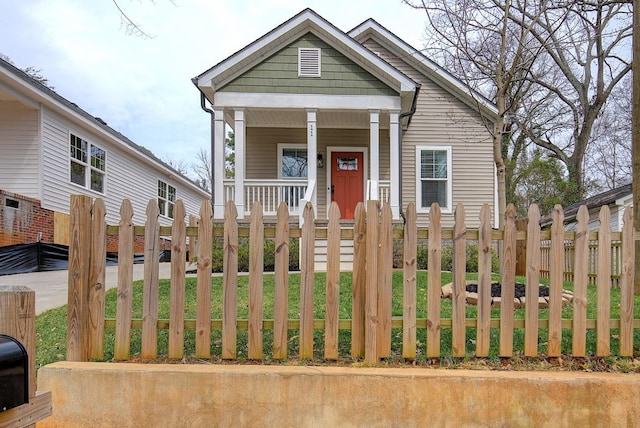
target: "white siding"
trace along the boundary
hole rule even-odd
[[[406,208],[408,202],[416,202],[416,145],[452,146],[452,193],[453,212],[458,203],[464,203],[468,227],[476,227],[479,223],[479,213],[482,205],[487,202],[494,211],[494,186],[495,176],[491,137],[482,122],[480,115],[434,82],[374,41],[370,40],[363,44],[371,50],[379,53],[381,57],[415,81],[422,84],[418,99],[416,112],[413,116],[408,129],[403,133],[402,150],[402,209]],[[443,226],[448,227],[453,225],[454,213],[442,215]],[[420,226],[428,225],[428,214],[422,213],[417,216]]]
[[[34,198],[40,200],[39,183],[39,149],[38,126],[39,116],[38,111],[17,102],[0,102],[0,189]]]
[[[146,207],[149,200],[157,198],[157,180],[160,179],[176,188],[177,198],[183,200],[188,215],[198,215],[201,201],[206,198],[193,189],[183,185],[172,177],[169,172],[154,167],[140,159],[134,157],[127,151],[89,131],[82,129],[49,110],[45,110],[43,124],[43,194],[42,207],[64,213],[69,213],[69,198],[71,194],[85,194],[95,198],[100,197],[104,199],[107,211],[107,224],[118,224],[121,203],[126,198],[130,199],[134,213],[134,224],[140,225],[144,223]],[[105,194],[101,194],[71,183],[69,179],[69,136],[71,132],[98,146],[106,151],[106,165]],[[161,224],[169,225],[171,220],[161,216]]]

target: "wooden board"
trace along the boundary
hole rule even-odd
[[[70,220],[69,215],[55,211],[54,212],[54,244],[65,245],[69,245],[70,228],[69,230]]]
[[[527,263],[525,298],[525,356],[538,356],[538,341],[539,335],[538,328],[539,324],[538,320],[539,306],[538,302],[539,292],[540,249],[540,228],[539,224],[540,218],[539,210],[537,204],[533,204],[529,207],[528,214],[527,245],[527,255],[526,259]]]
[[[491,212],[488,204],[483,204],[480,213],[480,223],[478,245],[478,289],[476,347],[476,356],[481,357],[489,356],[490,338],[491,298],[491,255],[492,245],[491,238],[492,234],[491,227]]]
[[[351,337],[351,353],[352,357],[357,358],[364,356],[365,330],[365,291],[366,269],[366,211],[363,203],[358,203],[355,210],[354,235],[353,241],[354,249],[353,274],[352,281],[352,314]]]
[[[114,359],[119,360],[127,360],[130,356],[130,338],[132,311],[133,289],[133,254],[134,234],[132,221],[133,211],[130,200],[125,199],[122,204],[120,210],[119,236],[118,251],[118,274],[116,327],[115,336]]]
[[[223,261],[223,304],[222,327],[222,359],[232,359],[236,358],[237,352],[237,334],[236,330],[237,316],[237,286],[238,264],[238,236],[237,209],[233,201],[228,201],[225,210]]]
[[[303,219],[301,249],[301,276],[300,299],[300,349],[299,351],[301,359],[311,359],[313,356],[313,302],[315,275],[315,262],[314,258],[315,242],[315,217],[313,208],[310,202],[304,206]]]
[[[89,356],[89,348],[86,342],[87,335],[86,326],[88,290],[87,290],[90,272],[90,239],[92,202],[90,197],[82,195],[71,195],[70,204],[70,226],[68,268],[68,295],[67,318],[67,361],[87,361]]]
[[[273,355],[274,359],[287,359],[288,332],[287,323],[288,319],[289,255],[290,248],[289,247],[290,232],[289,219],[289,210],[287,204],[282,202],[279,207],[277,213],[277,219],[275,247],[275,279],[274,302],[274,345]]]
[[[572,343],[572,355],[578,357],[584,357],[586,352],[586,327],[587,329],[586,317],[587,313],[588,255],[589,244],[588,237],[589,232],[588,227],[589,216],[587,206],[583,205],[578,209],[575,243],[574,279],[573,320]]]
[[[416,316],[417,298],[416,294],[417,280],[417,217],[415,203],[411,202],[407,207],[405,214],[404,235],[403,274],[403,358],[411,360],[415,360],[416,356],[416,339],[417,335],[416,324]]]
[[[250,239],[249,248],[250,253],[249,264],[249,319],[248,342],[248,359],[262,359],[263,337],[263,287],[264,265],[264,227],[262,219],[263,211],[262,206],[259,201],[255,201],[251,209]]]
[[[202,201],[199,213],[199,227],[198,231],[197,254],[196,258],[197,268],[197,292],[195,353],[197,358],[210,358],[211,354],[211,287],[212,265],[212,231],[213,229],[211,200]],[[193,245],[190,251],[194,250]]]
[[[141,354],[142,358],[152,359],[157,357],[157,339],[158,335],[157,331],[159,284],[159,265],[157,261],[159,260],[159,210],[157,200],[152,199],[148,202],[146,210],[145,238],[145,251],[144,256],[145,260],[144,271],[143,294],[143,314],[142,337]]]
[[[441,211],[438,203],[432,203],[429,214],[430,221],[429,226],[428,257],[427,322],[427,357],[432,358],[440,356],[441,322],[441,271],[442,249],[441,220]]]
[[[619,352],[620,356],[633,356],[634,314],[634,279],[635,275],[634,262],[635,243],[634,236],[633,209],[629,206],[625,211],[623,218],[622,241],[622,255],[620,287],[621,287],[620,318],[620,348]]]
[[[365,362],[370,363],[376,363],[379,361],[377,353],[378,349],[377,341],[378,331],[378,269],[377,271],[378,259],[379,219],[379,201],[367,200],[366,227],[366,232],[367,236],[366,245],[366,265],[365,298]]]
[[[455,209],[455,218],[453,244],[453,281],[452,316],[452,352],[454,357],[463,357],[466,353],[466,325],[465,321],[466,317],[466,236],[465,213],[464,207],[460,202]]]
[[[378,272],[378,322],[377,345],[378,349],[377,353],[379,358],[387,358],[391,356],[391,328],[392,306],[392,274],[393,266],[392,215],[390,204],[383,204],[380,217],[379,239],[378,246],[378,260],[377,264]]]
[[[506,214],[503,239],[503,251],[501,265],[501,292],[500,315],[500,356],[505,357],[511,357],[513,354],[514,312],[515,279],[517,254],[516,249],[517,243],[516,239],[517,235],[516,216],[516,210],[514,204],[508,204]]]
[[[104,327],[105,299],[106,255],[106,222],[105,220],[106,210],[104,202],[102,198],[97,198],[94,203],[92,211],[91,256],[89,278],[87,314],[88,318],[87,328],[89,352],[89,357],[93,359],[100,359],[104,358]]]
[[[549,280],[550,284],[549,299],[549,323],[548,346],[548,355],[551,357],[559,357],[561,354],[562,332],[562,299],[564,268],[565,262],[564,239],[564,211],[560,205],[555,205],[552,215],[551,246],[549,257]]]
[[[327,266],[325,290],[326,307],[325,320],[325,344],[324,357],[327,359],[338,359],[338,353],[339,312],[340,272],[340,209],[335,201],[331,203],[329,210],[329,218],[327,238]]]
[[[170,302],[170,318],[168,348],[168,357],[171,359],[179,359],[183,358],[184,352],[184,322],[185,300],[186,236],[186,228],[185,219],[186,213],[183,201],[179,198],[174,205],[174,219],[172,228],[172,243]]]
[[[596,356],[605,357],[610,355],[610,315],[611,299],[610,295],[611,281],[611,217],[610,210],[608,205],[602,205],[599,215],[600,225],[598,236],[598,252],[597,283],[597,303],[596,326]]]

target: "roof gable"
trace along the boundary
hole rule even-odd
[[[310,9],[306,9],[247,46],[193,79],[194,83],[212,100],[215,92],[254,67],[265,59],[289,45],[302,36],[310,32],[374,76],[386,85],[400,93],[413,92],[418,85],[409,78],[373,53]]]
[[[359,95],[398,95],[398,91],[393,89],[314,34],[312,30],[264,60],[249,70],[217,90],[223,92],[289,93],[324,94]],[[301,49],[310,50],[317,54],[320,66],[319,74],[309,77],[300,77],[299,72],[299,53]]]
[[[349,31],[348,35],[360,43],[365,43],[368,39],[372,39],[389,51],[394,53],[418,71],[459,99],[476,110],[480,107],[482,113],[490,117],[497,115],[497,109],[494,103],[479,93],[474,91],[458,79],[418,50],[410,45],[373,19],[370,18]]]

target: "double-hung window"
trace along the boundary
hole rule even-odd
[[[106,151],[73,134],[70,134],[70,181],[85,188],[104,194],[105,190],[106,160]]]
[[[418,146],[416,150],[416,163],[417,179],[416,186],[418,210],[428,211],[432,203],[437,202],[444,212],[451,212],[452,208],[451,161],[451,147],[447,146]]]
[[[158,204],[159,210],[161,215],[170,218],[174,218],[174,209],[176,198],[176,188],[166,183],[161,180],[158,180]]]
[[[279,166],[278,177],[282,179],[297,180],[308,178],[308,151],[306,145],[301,145],[279,144],[279,160],[278,164]],[[279,198],[291,206],[297,203],[304,195],[306,186],[296,183],[291,185],[281,186]]]
[[[306,146],[302,146],[280,145],[280,165],[279,178],[306,178],[308,175],[308,155]]]

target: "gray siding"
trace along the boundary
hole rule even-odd
[[[38,130],[39,120],[39,115],[37,110],[29,108],[22,103],[14,102],[0,102],[0,189],[38,199],[42,198],[39,191],[40,170],[39,165],[39,134]]]
[[[473,227],[478,226],[480,207],[487,202],[493,210],[495,193],[494,186],[495,177],[491,138],[481,119],[480,115],[414,68],[371,39],[363,44],[404,73],[413,80],[422,84],[415,113],[407,130],[403,133],[402,150],[402,204],[404,209],[408,203],[416,201],[416,146],[450,146],[452,150],[452,186],[453,212],[457,203],[464,203],[468,226]],[[443,225],[449,227],[453,225],[453,213],[443,215]],[[419,213],[418,222],[423,226],[428,225],[428,213]]]
[[[85,194],[94,198],[100,197],[104,199],[107,211],[107,224],[118,224],[121,203],[126,198],[130,199],[134,212],[134,224],[144,225],[146,206],[149,200],[157,198],[157,180],[161,179],[176,188],[177,198],[184,201],[187,214],[197,215],[203,198],[199,193],[170,177],[168,172],[154,167],[121,148],[117,145],[91,132],[74,125],[67,120],[49,110],[45,110],[43,124],[43,167],[44,173],[42,207],[64,213],[69,213],[69,198],[71,194]],[[106,167],[105,194],[101,194],[71,183],[69,179],[69,133],[74,133],[106,151]],[[171,220],[161,216],[161,224],[169,225]]]
[[[218,90],[224,92],[282,93],[303,94],[375,95],[397,95],[397,92],[380,81],[368,72],[317,37],[312,33],[308,33]],[[321,77],[298,77],[298,51],[298,47],[321,48]]]

